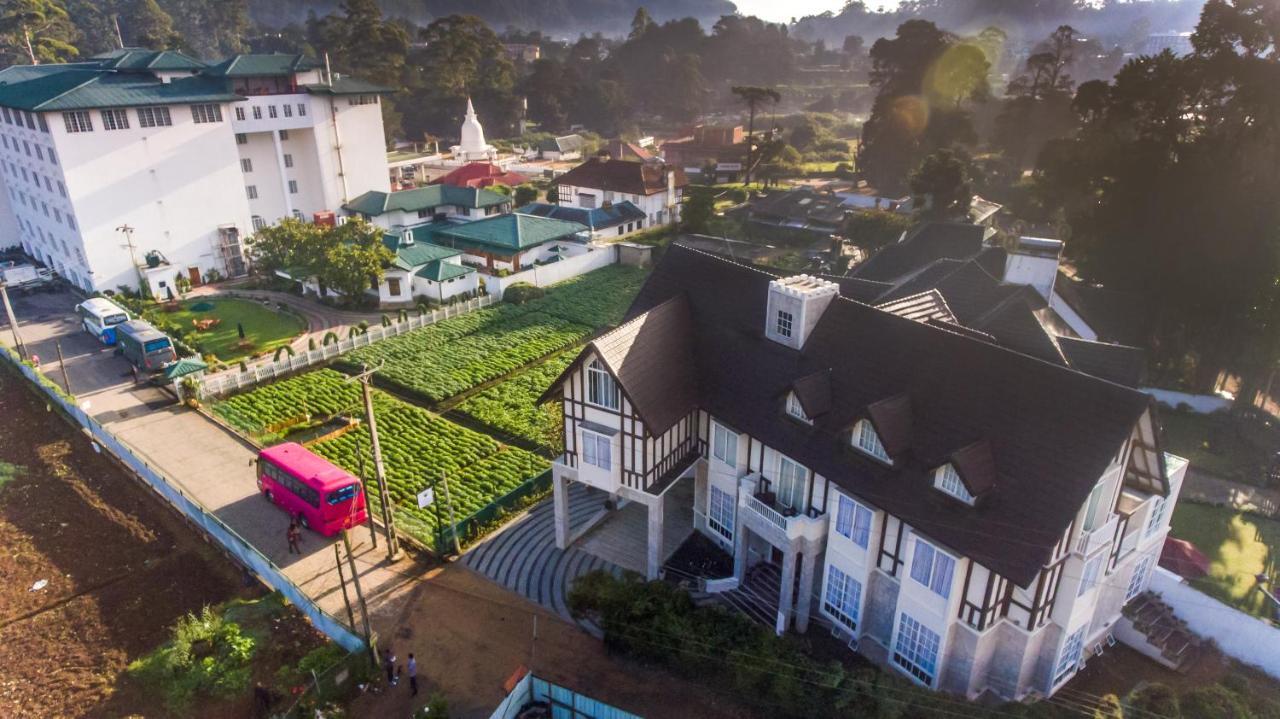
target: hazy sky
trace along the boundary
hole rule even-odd
[[[733,0],[742,15],[754,15],[773,22],[785,22],[791,19],[820,13],[829,10],[836,13],[845,5],[844,0]],[[875,7],[882,3],[868,1],[868,7]],[[885,5],[896,5],[895,0],[886,0]]]

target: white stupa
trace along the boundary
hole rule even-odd
[[[477,117],[470,98],[468,97],[466,115],[460,130],[461,144],[450,147],[454,158],[463,162],[480,161],[491,161],[497,159],[498,151],[495,147],[486,143],[483,128]]]

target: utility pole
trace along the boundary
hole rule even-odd
[[[393,522],[393,514],[378,437],[370,387],[372,374],[381,368],[381,362],[378,368],[370,368],[365,364],[362,372],[347,379],[346,381],[356,380],[361,383],[366,420],[369,427],[375,474],[377,481],[383,520],[387,541],[387,556],[389,561],[395,561],[399,555],[398,540]]]
[[[359,478],[362,490],[366,496],[366,505],[368,505],[368,492],[366,475],[365,470],[365,459],[361,445],[359,432],[356,433],[356,452],[359,459]],[[368,527],[372,541],[373,548],[377,549],[377,536],[374,519],[374,513],[371,511],[372,507],[368,507],[366,512]]]
[[[6,285],[0,281],[0,299],[2,299],[5,312],[12,332],[16,350],[21,359],[26,359],[27,355],[25,347],[20,337],[17,321],[12,308],[7,291]]]
[[[460,557],[461,552],[457,529],[456,519],[453,506],[450,497],[447,475],[442,477],[444,490],[444,496],[448,510],[455,552]]]
[[[70,387],[69,378],[65,363],[60,341],[55,343],[55,345],[64,386],[64,390],[68,396],[72,396],[72,392]]]
[[[131,260],[137,274],[139,285],[139,296],[145,296],[147,291],[145,278],[141,268],[136,259],[136,247],[133,242],[132,238],[135,228],[127,224],[124,224],[116,228],[116,231],[124,234],[126,238],[126,242],[120,247],[128,248]]]
[[[377,667],[378,659],[373,640],[368,610],[363,594],[358,571],[356,567],[347,529],[342,529],[341,535],[352,577],[362,617],[363,631],[373,665]]]
[[[335,556],[340,582],[340,586],[350,626],[355,630],[355,620],[353,611],[346,585],[346,581],[343,568],[343,562],[340,549],[338,544],[334,543]]]

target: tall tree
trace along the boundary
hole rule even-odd
[[[409,50],[409,33],[402,23],[385,20],[376,0],[346,0],[341,6],[343,16],[327,16],[309,23],[308,31],[311,44],[319,51],[328,54],[333,68],[388,87],[399,88],[405,85],[406,62]],[[389,139],[402,133],[401,118],[397,105],[404,99],[398,95],[382,101],[384,129]]]
[[[910,187],[917,211],[922,218],[942,220],[959,220],[967,216],[973,195],[971,184],[971,162],[963,152],[945,147],[927,156],[910,178]]]
[[[406,120],[406,129],[413,135],[428,132],[449,137],[456,136],[465,110],[466,100],[470,96],[489,134],[512,131],[518,118],[518,102],[514,93],[516,69],[504,53],[501,40],[484,22],[473,16],[451,15],[435,20],[420,32],[418,38],[424,47],[414,52],[410,60],[421,81],[411,89],[411,100],[416,111]]]
[[[767,101],[776,104],[781,100],[781,95],[775,90],[771,88],[752,86],[735,86],[731,88],[731,93],[748,106],[748,118],[747,155],[746,166],[744,170],[744,183],[749,184],[752,171],[755,145],[754,124],[758,106]]]
[[[33,65],[43,62],[60,62],[76,56],[79,52],[73,44],[75,30],[63,5],[56,0],[3,0],[0,4],[0,33],[3,37],[5,53],[10,65],[20,58]]]
[[[637,8],[631,23],[631,30],[628,39],[635,39],[641,36],[651,28],[655,24],[644,5]]]
[[[154,0],[123,0],[116,5],[121,33],[127,46],[136,46],[158,50],[182,48],[184,41],[181,35],[175,31],[172,17]]]

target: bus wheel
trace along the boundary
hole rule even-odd
[[[262,495],[270,502],[274,503],[274,498],[271,490],[265,490]]]

